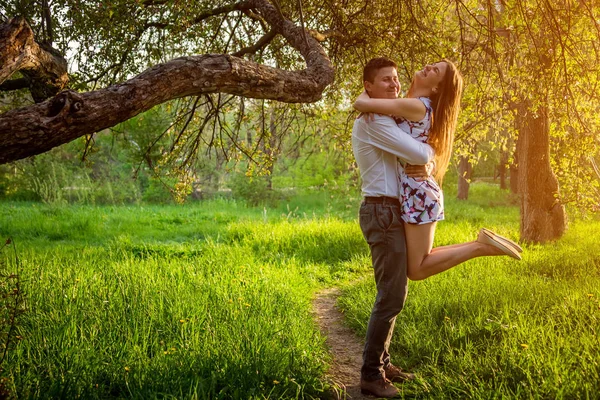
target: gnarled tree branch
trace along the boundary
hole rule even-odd
[[[284,36],[288,43],[300,52],[306,62],[306,69],[298,71],[286,71],[259,64],[226,54],[210,54],[177,58],[167,63],[156,65],[130,80],[99,90],[80,94],[70,91],[64,92],[42,103],[10,111],[0,116],[0,164],[42,153],[86,134],[90,134],[115,125],[168,100],[210,93],[225,93],[247,97],[269,99],[292,103],[301,102],[313,102],[320,99],[323,91],[334,79],[334,70],[322,47],[309,35],[305,41],[300,27],[281,17],[277,10],[266,0],[249,0],[247,4],[265,19],[274,31]]]
[[[64,88],[68,80],[66,61],[55,50],[48,46],[39,45],[35,40],[31,29],[24,18],[18,17],[12,19],[5,23],[0,25],[0,59],[0,84],[12,76],[15,72],[20,71],[30,79],[31,90],[35,101],[39,102],[57,93]]]

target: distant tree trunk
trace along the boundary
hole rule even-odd
[[[501,153],[499,167],[498,165],[498,170],[500,181],[500,188],[503,189],[507,189],[506,176],[508,161],[508,151],[504,150]]]
[[[469,161],[469,156],[460,156],[459,161],[458,188],[457,199],[462,200],[467,200],[469,191],[472,174],[472,165]]]
[[[518,194],[519,192],[519,173],[517,157],[517,151],[515,151],[514,159],[513,161],[509,166],[510,191],[514,194]]]
[[[560,203],[558,181],[550,166],[548,108],[542,105],[535,113],[531,111],[531,102],[524,101],[518,108],[518,129],[519,137],[517,145],[519,176],[519,189],[521,196],[521,239],[527,242],[542,243],[560,238],[566,230],[566,217],[564,206]]]

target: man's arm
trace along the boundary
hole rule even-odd
[[[367,122],[362,118],[358,121],[362,126],[364,137],[359,136],[358,139],[365,141],[378,148],[394,155],[404,161],[414,165],[423,165],[434,159],[434,150],[427,144],[419,141],[413,138],[407,133],[399,128],[391,117],[376,115],[373,121]]]

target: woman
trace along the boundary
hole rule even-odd
[[[415,139],[429,144],[435,150],[435,178],[420,179],[407,177],[402,167],[399,175],[400,199],[402,203],[402,218],[404,223],[408,253],[408,265],[407,274],[410,280],[420,280],[446,270],[470,259],[481,256],[507,255],[520,260],[521,248],[515,243],[484,228],[480,232],[477,241],[460,244],[432,248],[434,237],[436,222],[444,218],[442,191],[436,180],[441,181],[446,171],[450,158],[459,109],[463,83],[462,78],[455,65],[451,61],[445,60],[425,66],[422,70],[415,73],[406,98],[388,99],[371,99],[365,91],[356,100],[354,107],[362,113],[377,113],[399,117],[399,126]]]

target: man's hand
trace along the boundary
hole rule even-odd
[[[435,163],[436,162],[432,161],[425,165],[412,165],[407,163],[404,168],[406,175],[409,177],[417,179],[426,179],[431,176],[434,171],[435,167]]]

